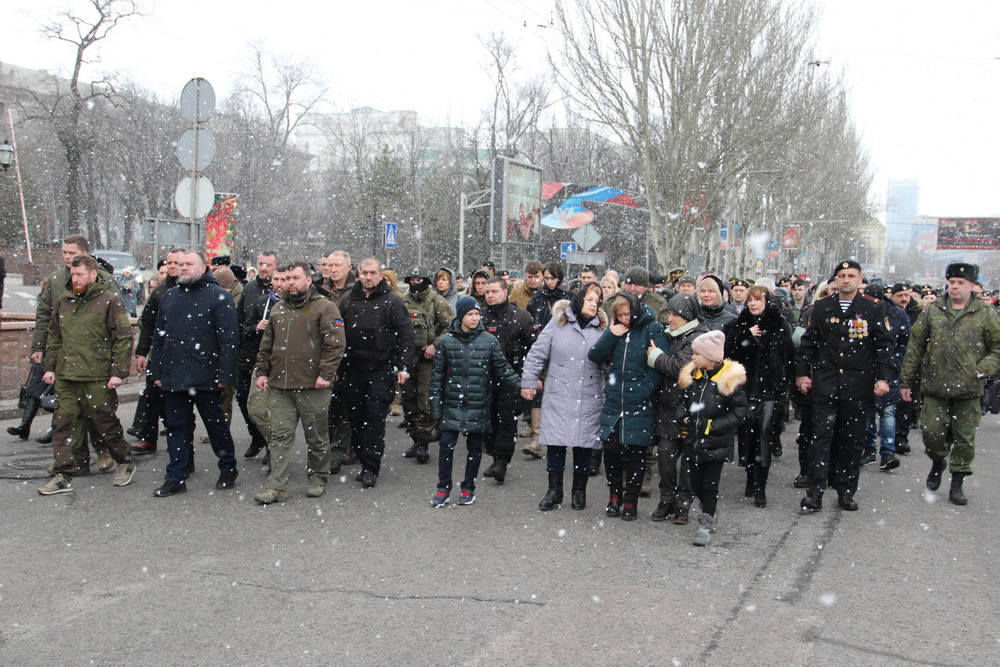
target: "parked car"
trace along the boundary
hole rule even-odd
[[[94,256],[104,260],[111,264],[114,268],[114,274],[116,278],[122,276],[122,270],[127,267],[131,267],[133,274],[143,270],[147,267],[140,267],[136,259],[131,253],[111,250],[100,249],[93,252]]]

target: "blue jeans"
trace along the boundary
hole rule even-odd
[[[235,447],[230,431],[227,419],[221,408],[221,391],[206,391],[184,390],[182,391],[163,391],[166,413],[166,422],[168,430],[167,441],[170,461],[167,467],[166,480],[177,482],[184,481],[187,476],[187,470],[193,448],[193,440],[195,427],[194,408],[196,407],[206,428],[213,449],[219,460],[218,465],[220,472],[231,472],[236,470]]]
[[[895,455],[896,428],[896,403],[882,407],[876,407],[868,413],[868,419],[866,432],[864,453],[867,455],[875,453],[875,441],[877,435],[880,441],[879,452],[882,457],[891,454]]]
[[[455,431],[446,430],[441,432],[439,456],[439,479],[437,488],[446,490],[450,492],[452,488],[452,476],[454,451],[458,441],[459,433]],[[471,433],[466,436],[468,452],[465,468],[464,478],[460,489],[474,491],[482,454],[483,434]]]

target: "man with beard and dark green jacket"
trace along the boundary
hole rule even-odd
[[[301,419],[308,452],[309,497],[321,497],[324,493],[330,471],[330,449],[327,418],[332,386],[345,349],[344,325],[337,306],[318,292],[311,282],[311,269],[305,262],[294,262],[287,267],[287,296],[273,307],[264,330],[256,360],[257,388],[269,393],[271,470],[265,491],[255,496],[256,502],[263,504],[284,501],[288,486],[288,465],[294,445],[297,424]]]
[[[968,504],[963,488],[963,479],[972,473],[971,467],[975,454],[975,437],[981,416],[980,402],[984,391],[984,379],[1000,371],[1000,319],[992,307],[973,295],[973,287],[978,279],[978,266],[964,263],[953,263],[946,268],[947,294],[926,307],[913,325],[900,379],[902,401],[912,402],[913,388],[919,384],[923,404],[921,422],[925,451],[933,463],[925,485],[933,492],[938,489],[950,455],[951,485],[949,500],[956,505]],[[949,446],[946,435],[950,426],[954,437],[954,445]]]
[[[428,443],[433,440],[436,421],[430,417],[429,392],[430,378],[437,344],[446,333],[455,314],[445,298],[432,289],[430,272],[422,267],[413,267],[404,278],[409,290],[403,294],[403,300],[408,310],[414,331],[414,358],[410,366],[410,376],[402,386],[401,400],[407,426],[407,434],[414,443],[403,455],[407,458],[416,458],[418,463],[424,464],[429,460]]]
[[[71,285],[58,300],[54,309],[42,365],[45,371],[44,382],[55,385],[57,406],[54,418],[53,449],[55,459],[53,479],[38,490],[41,495],[50,495],[72,491],[72,477],[78,468],[73,459],[71,443],[82,440],[87,419],[102,435],[117,466],[114,486],[124,486],[130,483],[135,471],[128,444],[124,440],[122,427],[115,413],[118,405],[117,389],[129,375],[132,346],[132,332],[128,316],[120,297],[107,291],[106,279],[99,275],[97,260],[87,255],[74,257],[69,270]]]

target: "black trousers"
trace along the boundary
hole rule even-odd
[[[716,513],[719,485],[724,462],[711,462],[698,464],[692,456],[685,456],[691,488],[693,495],[699,499],[703,512],[714,517]]]
[[[874,397],[846,399],[812,395],[813,421],[813,438],[810,454],[811,473],[808,488],[809,495],[821,498],[828,484],[841,495],[853,496],[857,489],[867,423],[867,415],[874,407]]]
[[[366,370],[341,366],[340,375],[336,390],[347,409],[348,417],[352,431],[351,438],[352,446],[362,465],[362,469],[379,474],[385,445],[385,427],[389,408],[395,396],[396,375],[389,370]]]
[[[618,495],[626,503],[636,504],[642,484],[649,447],[630,445],[622,445],[619,440],[618,430],[614,430],[609,439],[604,442],[604,459],[606,476],[610,495]],[[623,494],[622,485],[623,473],[625,481]]]
[[[251,446],[257,449],[263,449],[268,444],[260,432],[251,418],[248,411],[248,400],[251,389],[253,370],[237,370],[237,382],[235,394],[237,402],[246,424],[251,438]]]
[[[516,441],[516,428],[517,412],[521,401],[519,390],[510,388],[505,385],[494,385],[493,390],[493,399],[491,409],[491,432],[485,436],[485,448],[487,453],[497,460],[509,463],[513,455]]]

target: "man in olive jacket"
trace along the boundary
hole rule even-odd
[[[977,265],[953,262],[946,270],[948,285],[946,296],[928,305],[914,323],[900,378],[901,398],[907,402],[912,401],[914,389],[919,385],[923,401],[921,422],[925,451],[933,463],[926,484],[929,490],[937,491],[950,452],[946,435],[950,426],[955,444],[950,448],[951,487],[948,500],[957,505],[968,504],[963,489],[963,479],[972,473],[972,463],[975,453],[975,434],[981,419],[980,400],[984,390],[984,379],[1000,370],[1000,319],[995,311],[971,293],[979,272]]]
[[[58,300],[53,311],[42,367],[45,371],[44,382],[56,385],[57,407],[53,422],[54,478],[38,491],[45,496],[72,490],[71,480],[78,467],[73,460],[71,442],[79,442],[84,435],[85,419],[89,419],[104,439],[118,468],[114,484],[122,487],[130,482],[135,470],[121,425],[115,413],[118,403],[116,389],[129,374],[132,348],[132,330],[121,298],[107,291],[106,279],[99,275],[97,260],[85,254],[72,259],[69,271],[71,285]]]
[[[288,465],[295,442],[296,425],[301,418],[308,452],[309,497],[321,497],[324,493],[330,471],[330,445],[327,419],[332,387],[345,349],[344,325],[338,307],[311,285],[311,268],[305,262],[293,262],[286,272],[288,295],[272,308],[257,355],[257,387],[269,394],[271,437],[269,444],[272,468],[267,481],[267,488],[254,499],[261,504],[284,501],[288,485]]]

